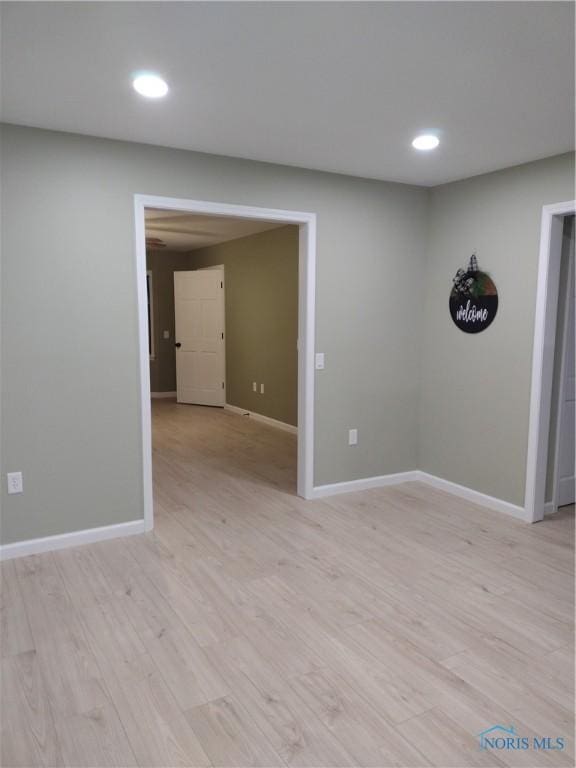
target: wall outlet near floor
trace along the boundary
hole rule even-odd
[[[7,474],[8,494],[16,494],[23,493],[23,479],[22,472],[12,472]]]
[[[264,385],[262,382],[260,385],[260,394],[264,394]]]
[[[348,443],[351,447],[358,444],[358,431],[355,427],[354,429],[349,429],[348,436]]]
[[[252,390],[255,392],[259,391],[258,390],[257,382],[253,382],[252,385]]]

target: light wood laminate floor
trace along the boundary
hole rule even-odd
[[[305,502],[295,496],[295,436],[227,412],[159,401],[154,406],[155,533],[10,561],[2,564],[2,766],[374,766],[573,766],[573,507],[533,527],[415,483]],[[565,737],[566,751],[480,751],[477,734],[495,724],[514,727],[518,736]]]

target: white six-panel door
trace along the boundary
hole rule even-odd
[[[224,268],[215,268],[209,270],[187,271],[175,271],[174,277],[177,402],[184,403],[217,406],[225,406],[225,353],[224,330],[225,317],[224,302]]]

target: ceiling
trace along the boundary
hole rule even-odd
[[[172,251],[188,251],[221,243],[279,227],[278,222],[272,222],[249,220],[232,217],[202,215],[183,212],[153,209],[145,209],[147,247],[151,250],[160,248]],[[153,237],[159,239],[163,245],[159,245],[152,241]]]
[[[165,2],[2,2],[2,119],[8,122],[274,162],[381,179],[432,185],[572,150],[574,135],[574,4],[567,2]],[[167,80],[171,91],[164,100],[148,101],[131,90],[131,74],[142,69],[159,71]],[[442,143],[433,153],[419,153],[411,147],[412,137],[423,131],[437,131]]]

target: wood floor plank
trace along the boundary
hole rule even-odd
[[[368,698],[364,698],[357,690],[329,668],[326,668],[291,680],[290,684],[308,706],[333,734],[334,738],[342,743],[358,765],[380,768],[391,766],[404,767],[429,765],[428,760],[393,728]]]
[[[127,543],[127,548],[138,563],[142,571],[154,584],[154,590],[160,593],[200,645],[209,645],[224,638],[237,635],[238,631],[235,625],[230,625],[218,609],[207,597],[196,579],[196,573],[190,573],[201,558],[192,553],[167,548],[157,535],[146,537],[139,537]]]
[[[1,656],[17,655],[34,649],[34,643],[21,591],[16,572],[15,563],[11,561],[6,561],[0,564],[0,636],[1,640],[0,649]]]
[[[224,695],[228,692],[228,688],[217,671],[212,666],[186,625],[170,604],[171,591],[166,588],[165,580],[153,582],[136,561],[132,561],[128,552],[129,542],[118,542],[117,552],[121,550],[127,576],[122,583],[122,573],[112,574],[113,583],[121,582],[124,586],[117,591],[121,596],[126,613],[138,635],[141,646],[153,661],[158,671],[182,710],[195,706]],[[97,552],[103,556],[102,562],[107,563],[108,554]]]
[[[146,656],[117,668],[108,668],[105,673],[106,685],[140,767],[178,766],[184,768],[210,765],[210,761],[198,739],[151,659]]]
[[[55,564],[55,559],[60,555],[45,554],[22,558],[13,561],[19,581],[29,625],[35,642],[41,639],[45,642],[80,633],[78,620],[61,577]]]
[[[42,673],[45,688],[55,714],[75,715],[105,707],[109,703],[101,672],[89,646],[80,621],[57,569],[53,555],[46,554],[16,561],[21,581],[29,621],[32,628],[37,661]]]
[[[156,634],[147,631],[143,638],[149,654],[154,661],[159,671],[182,710],[206,703],[211,700],[225,696],[229,691],[229,684],[223,678],[220,672],[212,665],[203,649],[199,647],[185,627],[178,624]]]
[[[451,672],[492,700],[499,703],[513,715],[537,732],[548,734],[563,735],[571,742],[574,724],[573,712],[567,709],[546,695],[546,689],[532,690],[526,680],[506,673],[501,669],[475,659],[473,663],[465,660]]]
[[[377,711],[391,723],[398,723],[430,709],[432,705],[423,694],[424,687],[421,677],[406,674],[406,669],[397,664],[389,665],[376,658],[373,654],[346,632],[330,633],[326,631],[326,625],[309,612],[300,617],[294,629],[294,633],[316,652],[326,665],[370,701]]]
[[[425,713],[403,723],[398,726],[399,731],[407,741],[420,750],[433,765],[448,768],[461,768],[461,766],[488,766],[492,768],[503,765],[502,761],[493,752],[479,749],[478,736],[461,727],[458,723],[439,710],[430,710]]]
[[[88,644],[101,670],[110,665],[120,665],[124,662],[140,657],[145,651],[145,647],[130,621],[127,613],[123,608],[121,598],[113,593],[103,571],[98,565],[97,554],[98,547],[82,547],[63,551],[56,560],[57,566],[64,582],[71,602],[74,607]]]
[[[1,738],[0,745],[1,765],[6,767],[59,766],[64,764],[61,746],[48,696],[43,681],[36,653],[33,649],[22,654],[8,656],[1,659]]]
[[[93,766],[109,766],[113,768],[127,768],[138,765],[135,755],[129,743],[123,726],[113,705],[106,705],[84,713],[55,717],[55,724],[62,750],[62,765],[78,768],[93,768]]]
[[[269,660],[278,670],[285,679],[324,667],[324,661],[320,655],[310,648],[286,625],[268,614],[263,612],[259,617],[245,624],[243,633],[253,645],[258,653]]]
[[[280,669],[262,656],[246,638],[238,638],[210,650],[211,658],[216,660],[219,668],[225,670],[225,677],[231,684],[234,697],[241,702],[252,719],[287,765],[312,767],[321,765],[348,766],[355,764],[354,758],[340,741],[334,739],[320,719],[284,678]]]
[[[284,765],[280,757],[273,749],[262,732],[258,729],[239,702],[231,697],[224,697],[187,711],[186,716],[215,768],[259,766],[265,768]]]
[[[110,645],[101,641],[108,636],[100,621],[85,622],[70,594],[79,598],[78,605],[85,611],[102,616],[97,610],[98,603],[86,588],[77,570],[72,574],[64,569],[64,564],[82,556],[83,550],[62,552],[56,557],[50,554],[18,561],[17,566],[22,579],[22,589],[35,644],[34,659],[42,689],[42,707],[49,707],[52,719],[54,740],[61,756],[55,765],[72,766],[136,766],[136,760],[117,712],[110,698],[97,656],[107,665],[112,660],[100,649],[110,650]],[[32,721],[22,725],[31,740],[34,736]],[[63,571],[70,580],[68,589],[62,575]]]

